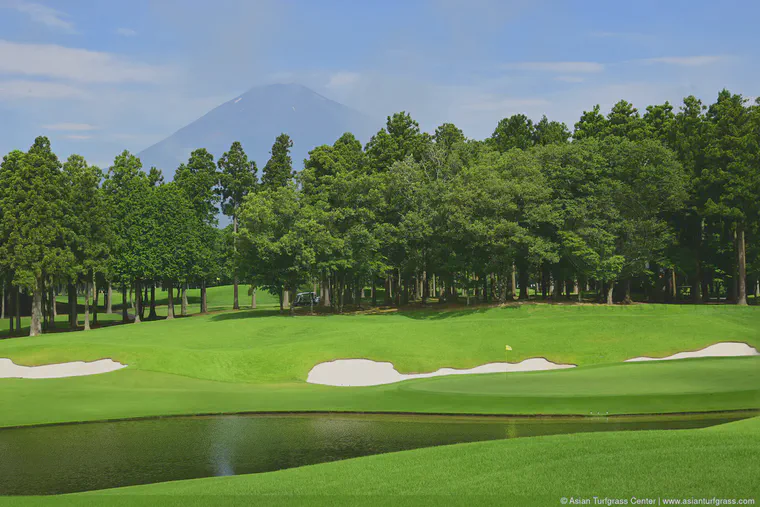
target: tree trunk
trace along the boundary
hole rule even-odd
[[[90,314],[89,310],[90,304],[90,284],[89,280],[85,280],[85,293],[84,316],[84,330],[90,330]]]
[[[678,294],[679,296],[677,281],[677,276],[676,272],[675,267],[671,270],[671,288],[672,292],[671,296],[673,301],[676,302],[678,301]]]
[[[390,275],[386,274],[384,282],[384,305],[388,307],[391,303],[391,288]]]
[[[344,277],[341,277],[337,287],[338,291],[338,312],[341,313],[343,312],[344,302]],[[339,280],[336,274],[336,282]]]
[[[150,292],[150,307],[148,320],[152,320],[157,319],[156,304],[156,285],[155,281],[151,283]]]
[[[527,267],[521,267],[519,271],[519,300],[529,300],[528,284],[529,286],[529,276],[528,272]]]
[[[238,311],[239,307],[239,297],[238,290],[239,292],[238,283],[239,283],[238,278],[237,271],[235,270],[233,281],[233,309]],[[233,249],[236,258],[237,250],[237,241],[238,227],[237,212],[233,216],[233,228],[234,234],[233,245]]]
[[[292,289],[292,294],[288,294],[290,296],[288,300],[289,306],[289,315],[293,315],[295,311],[295,306],[291,303],[295,302],[295,289]]]
[[[628,278],[625,281],[625,291],[623,303],[628,304],[632,303],[631,290],[631,280],[632,279]]]
[[[15,291],[15,302],[14,306],[15,314],[16,328],[17,332],[21,332],[21,317],[20,294],[20,288],[16,286]]]
[[[557,300],[561,299],[561,292],[562,286],[561,277],[555,273],[553,277],[552,299]]]
[[[168,281],[167,284],[168,285],[167,290],[168,297],[167,312],[167,319],[174,319],[174,304],[173,289],[173,285],[171,281]]]
[[[41,277],[36,279],[36,286],[32,296],[32,308],[31,313],[30,336],[37,336],[41,334],[42,328],[42,308],[44,289],[43,281]]]
[[[182,287],[181,300],[181,314],[184,318],[188,313],[188,300],[187,295],[188,283],[184,282]]]
[[[283,311],[288,308],[289,308],[289,291],[284,285],[281,290],[281,301],[280,310]]]
[[[743,224],[739,224],[737,227],[737,261],[738,265],[737,288],[737,297],[736,304],[738,305],[747,306],[746,274],[746,261],[745,232]]]
[[[149,296],[148,291],[148,285],[144,283],[144,286],[141,286],[139,290],[140,291],[139,298],[139,312],[140,320],[143,321],[145,320],[145,314],[144,316],[146,304]]]
[[[6,304],[7,288],[4,282],[3,285],[0,289],[1,290],[0,297],[0,320],[4,320],[6,315]]]
[[[113,294],[112,285],[110,281],[109,280],[107,287],[107,297],[105,314],[112,314],[112,298]]]
[[[324,307],[331,307],[330,280],[330,276],[329,275],[322,280],[324,294],[324,299],[322,303]]]
[[[133,296],[134,291],[134,287],[130,285],[129,289],[129,293],[128,296],[129,300],[129,304],[130,308],[134,311],[135,307],[135,302]]]
[[[125,323],[129,322],[128,310],[127,299],[127,286],[124,281],[122,284],[122,321]]]
[[[99,294],[96,277],[93,274],[93,282],[92,280],[93,288],[93,326],[97,326],[98,322],[98,310]]]
[[[255,286],[251,286],[251,297],[252,295],[251,304],[251,309],[256,309],[257,307],[256,294],[257,290]]]
[[[77,311],[77,301],[76,286],[69,282],[67,290],[68,295],[69,317],[69,327],[72,329],[76,329],[78,324]]]
[[[373,275],[373,277],[371,289],[371,301],[372,307],[376,307],[377,305],[376,284],[376,280]]]
[[[141,302],[142,296],[141,286],[139,281],[134,281],[134,293],[133,310],[135,315],[134,324],[141,323],[142,301]]]
[[[608,282],[608,283],[606,299],[606,304],[608,305],[612,305],[613,303],[613,292],[615,284],[615,282],[613,281]]]
[[[13,335],[14,329],[14,322],[15,310],[13,302],[13,295],[15,291],[13,287],[8,284],[6,289],[8,302],[9,331],[9,336]]]
[[[703,294],[701,288],[702,275],[701,262],[699,258],[698,251],[695,260],[695,272],[693,281],[691,285],[692,299],[692,303],[698,304],[703,302]]]
[[[709,287],[710,285],[706,275],[703,269],[702,273],[702,277],[700,281],[701,285],[701,290],[703,301],[709,301],[710,296]]]
[[[55,321],[56,313],[55,309],[56,305],[55,298],[55,291],[52,285],[48,292],[49,296],[49,310],[48,314],[49,318],[48,327],[50,329],[55,329]]]

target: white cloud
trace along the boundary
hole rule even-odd
[[[579,76],[563,75],[562,76],[558,76],[554,78],[554,80],[563,82],[574,83],[580,83],[585,81],[585,78]]]
[[[340,87],[351,86],[355,84],[359,81],[360,77],[359,73],[351,72],[339,72],[331,75],[328,82],[326,86],[329,88],[335,88]]]
[[[134,30],[130,28],[121,27],[116,30],[116,34],[128,37],[136,36],[137,32]]]
[[[598,62],[570,61],[556,61],[554,62],[519,62],[504,64],[502,68],[509,70],[543,71],[547,72],[566,73],[594,73],[604,71],[604,65]]]
[[[84,98],[88,95],[80,88],[62,83],[39,81],[12,80],[8,81],[0,81],[0,100],[35,99],[69,99]]]
[[[646,63],[658,63],[686,67],[697,67],[711,65],[725,60],[727,57],[710,55],[702,55],[698,56],[672,57],[660,57],[641,60]]]
[[[77,33],[73,23],[66,19],[69,15],[50,7],[36,3],[21,1],[23,0],[15,1],[12,0],[4,4],[0,4],[0,7],[9,7],[14,9],[29,16],[32,21],[36,22],[67,33],[72,34]]]
[[[55,124],[42,125],[44,129],[52,130],[65,131],[89,131],[98,129],[94,126],[86,123],[59,123]]]
[[[135,82],[152,83],[164,80],[170,73],[167,68],[136,62],[132,62],[114,54],[48,44],[24,44],[0,40],[0,73],[16,74],[32,76],[41,76],[81,82],[100,83]]]

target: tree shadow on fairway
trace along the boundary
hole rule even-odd
[[[241,310],[222,313],[212,316],[210,320],[215,321],[221,321],[236,320],[256,318],[280,316],[286,317],[289,316],[287,311],[281,313],[279,309],[258,310],[250,309],[248,310]]]
[[[491,310],[518,310],[520,306],[498,306],[485,305],[471,308],[464,307],[444,308],[437,309],[433,308],[429,309],[401,310],[395,314],[415,320],[439,320],[453,318],[464,317],[479,314],[483,314]]]

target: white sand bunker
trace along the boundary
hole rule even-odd
[[[80,361],[46,365],[38,366],[22,366],[14,364],[10,359],[0,358],[0,378],[9,378],[42,379],[72,377],[99,374],[118,370],[127,366],[109,359],[104,359],[91,362],[84,362]]]
[[[656,361],[663,360],[672,360],[689,358],[712,357],[724,357],[753,356],[760,355],[758,350],[745,343],[733,342],[721,342],[697,351],[681,352],[663,358],[643,357],[632,358],[625,361],[626,362]]]
[[[335,386],[370,386],[394,383],[410,379],[425,378],[448,375],[494,373],[539,371],[572,368],[576,366],[571,364],[555,364],[543,358],[531,358],[518,363],[489,363],[474,368],[461,370],[449,368],[442,368],[432,373],[412,374],[402,374],[397,371],[390,362],[378,362],[366,359],[342,359],[318,364],[308,373],[307,383]]]

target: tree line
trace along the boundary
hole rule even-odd
[[[643,114],[623,99],[604,116],[598,106],[584,112],[571,133],[565,124],[543,118],[536,123],[521,113],[501,120],[487,140],[470,140],[452,123],[443,124],[429,135],[405,112],[393,114],[365,146],[350,133],[310,151],[302,172],[293,171],[290,153],[293,143],[287,134],[278,135],[262,173],[237,141],[217,162],[205,149],[196,149],[168,183],[156,167],[144,172],[139,159],[125,150],[105,172],[73,154],[62,165],[43,136],[27,152],[13,151],[4,157],[0,170],[0,267],[3,279],[3,308],[17,308],[20,293],[31,296],[32,336],[54,324],[55,296],[64,285],[74,306],[79,287],[85,293],[85,327],[89,327],[89,299],[103,293],[109,305],[112,285],[121,289],[123,299],[134,289],[134,316],[122,305],[124,320],[155,317],[155,288],[168,288],[170,319],[174,313],[173,287],[179,287],[185,313],[188,286],[201,288],[201,312],[206,312],[206,286],[230,280],[234,286],[234,308],[239,308],[238,286],[242,281],[280,296],[281,310],[290,307],[295,290],[313,288],[321,294],[321,304],[341,313],[346,305],[360,304],[368,288],[372,304],[403,305],[413,300],[502,302],[530,298],[531,287],[544,298],[567,298],[594,289],[601,302],[630,301],[635,296],[651,301],[728,301],[743,305],[759,288],[760,268],[760,104],[723,90],[709,107],[690,95],[677,110],[669,103],[648,106]],[[223,230],[216,226],[219,209],[233,222]]]

